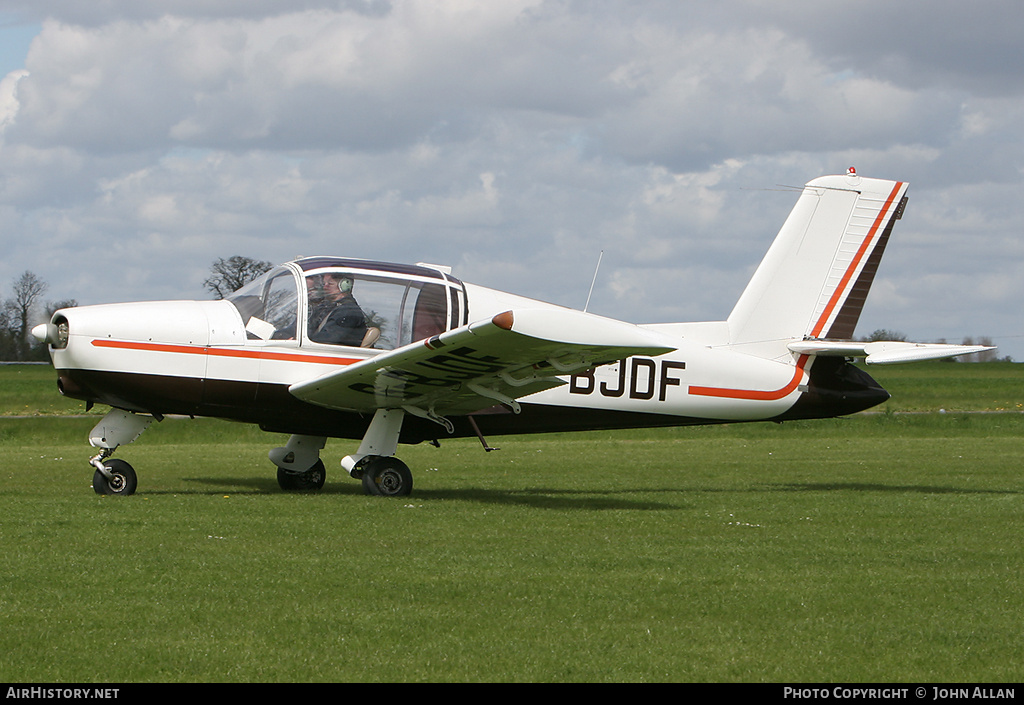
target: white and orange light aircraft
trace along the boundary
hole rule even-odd
[[[32,332],[48,345],[63,395],[113,407],[91,432],[93,487],[97,493],[131,495],[138,485],[134,469],[110,454],[166,415],[206,416],[257,424],[264,430],[291,434],[286,445],[269,452],[282,489],[320,489],[326,472],[320,454],[328,438],[361,439],[357,450],[340,465],[372,495],[405,496],[413,488],[410,470],[395,455],[398,444],[477,436],[488,450],[485,435],[599,429],[618,429],[833,417],[861,411],[885,401],[890,395],[849,359],[884,364],[957,356],[989,347],[850,340],[890,232],[906,206],[906,183],[862,178],[852,168],[846,175],[818,177],[804,187],[795,206],[728,318],[718,322],[635,325],[473,285],[452,277],[449,268],[427,264],[407,265],[331,257],[302,258],[276,267],[223,300],[123,303],[62,309]]]

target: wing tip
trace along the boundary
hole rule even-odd
[[[514,322],[513,312],[510,310],[496,315],[492,318],[492,323],[498,327],[511,332]]]

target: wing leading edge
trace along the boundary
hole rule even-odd
[[[328,408],[368,412],[384,408],[400,409],[444,423],[443,414],[466,414],[502,403],[518,413],[518,398],[565,384],[557,375],[568,375],[633,355],[655,356],[675,350],[659,335],[627,323],[567,309],[525,310],[506,312],[382,354],[312,380],[291,385],[288,390],[299,399]]]

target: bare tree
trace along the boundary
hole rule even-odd
[[[48,284],[31,272],[26,270],[14,284],[11,298],[4,303],[6,323],[12,334],[15,351],[19,360],[27,359],[29,347],[28,337],[31,326],[33,310],[36,306],[40,298],[48,288]]]
[[[0,301],[0,360],[13,360],[17,359],[17,352],[15,342],[15,327],[13,323],[14,317],[13,302],[10,300]]]
[[[227,259],[219,258],[211,265],[211,276],[204,281],[204,286],[218,299],[222,299],[270,269],[273,265],[272,263],[241,256],[233,256]]]

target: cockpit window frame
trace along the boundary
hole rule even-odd
[[[453,320],[460,321],[462,316],[460,300],[463,288],[461,282],[453,281],[443,276],[423,276],[418,273],[360,269],[335,265],[307,268],[303,270],[304,277],[323,276],[327,274],[337,274],[353,280],[352,296],[358,302],[366,318],[366,328],[376,328],[382,334],[378,342],[371,345],[372,349],[389,350],[428,338],[451,329]],[[443,297],[445,307],[442,324],[427,329],[429,333],[417,333],[416,317],[423,314],[423,309],[419,308],[420,298],[428,287],[440,287],[439,297]],[[383,312],[371,307],[365,298],[360,299],[360,292],[366,292],[369,287],[375,287],[380,292],[386,292],[389,286],[395,286],[393,302],[394,306]],[[307,301],[305,320],[306,325],[302,338],[302,345],[317,349],[335,349],[339,347],[359,347],[345,344],[321,342],[312,339],[314,332],[310,330],[311,309]],[[386,312],[383,319],[374,317]],[[375,325],[388,321],[386,325]]]
[[[432,335],[456,328],[468,322],[468,301],[464,284],[441,268],[332,257],[309,257],[278,265],[226,297],[238,310],[244,325],[262,330],[260,335],[249,332],[249,345],[284,345],[318,350],[359,349],[366,351],[393,349],[387,345],[370,348],[334,343],[317,342],[311,339],[308,324],[311,311],[306,286],[306,278],[330,273],[342,274],[353,279],[356,293],[360,283],[405,285],[399,308],[399,317],[409,315],[409,321],[400,320],[394,325],[398,328],[394,348],[430,337],[414,331],[412,317],[417,310],[406,311],[412,290],[418,288],[417,298],[428,286],[443,286],[446,309],[442,330],[430,329]],[[297,325],[292,337],[282,338],[282,333],[262,319],[268,288],[275,279],[287,272],[291,275],[296,297],[295,306]],[[247,315],[258,317],[257,323],[247,319]],[[408,325],[408,340],[404,339],[403,332]]]

